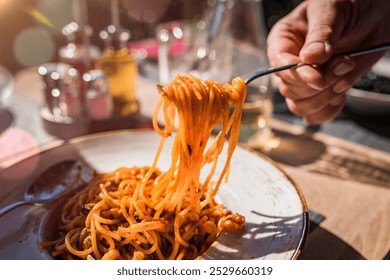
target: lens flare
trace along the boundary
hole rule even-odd
[[[54,28],[54,26],[47,16],[42,13],[30,4],[26,3],[24,10],[26,13],[30,15],[39,22],[49,27]],[[2,0],[0,0],[0,7],[1,5]]]

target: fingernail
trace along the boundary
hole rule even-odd
[[[312,70],[308,68],[311,68],[311,66],[303,66],[298,68],[297,67],[296,71],[301,78],[303,80],[307,80],[312,78],[313,74]],[[317,90],[321,90],[325,88],[327,85],[326,79],[322,77],[320,78],[316,77],[318,78],[313,82],[306,82],[306,85],[312,88]]]
[[[333,68],[333,73],[337,76],[341,76],[351,71],[354,67],[354,65],[343,61],[339,63]]]
[[[336,93],[341,93],[346,91],[353,86],[347,81],[345,80],[341,80],[337,82],[333,87],[333,91]]]
[[[321,86],[311,83],[307,83],[305,84],[313,89],[318,90],[323,90],[324,88],[325,87]]]
[[[310,52],[318,54],[321,54],[325,53],[325,43],[317,42],[313,42],[315,43],[312,43],[305,48],[305,53]]]

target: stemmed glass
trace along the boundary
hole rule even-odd
[[[262,0],[211,0],[207,2],[209,6],[201,17],[196,17],[182,21],[168,22],[160,24],[157,28],[156,32],[159,45],[159,65],[160,83],[166,84],[177,74],[190,73],[204,79],[214,80],[221,83],[229,82],[235,77],[239,76],[246,79],[259,70],[269,68],[266,52],[266,29],[264,19]],[[262,148],[267,145],[272,137],[269,123],[272,115],[273,107],[273,100],[270,76],[264,76],[251,82],[247,88],[247,98],[243,107],[241,130],[239,142],[245,143],[254,148]],[[189,1],[188,5],[194,2]]]

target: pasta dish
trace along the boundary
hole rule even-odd
[[[238,141],[242,107],[246,93],[246,83],[240,78],[233,79],[231,83],[222,85],[213,81],[202,80],[190,74],[176,76],[167,86],[156,86],[161,96],[153,117],[154,130],[162,137],[151,166],[120,167],[112,172],[94,174],[93,178],[84,187],[69,198],[61,209],[58,238],[53,241],[42,242],[42,246],[48,248],[53,257],[60,257],[66,259],[194,259],[206,251],[223,231],[241,230],[246,222],[244,217],[225,208],[223,204],[216,202],[215,197],[222,182],[228,179],[231,158]],[[170,166],[165,172],[158,169],[158,160],[166,139],[174,136]],[[226,143],[226,160],[219,162],[219,157]],[[160,127],[157,120],[159,113],[164,117],[164,126]],[[201,176],[201,170],[207,165],[207,174]],[[217,166],[221,166],[221,172],[217,173]],[[216,137],[210,136],[218,129]]]

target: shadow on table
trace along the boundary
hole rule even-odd
[[[363,256],[348,244],[333,234],[319,226],[314,229],[310,232],[308,237],[304,248],[299,258],[301,260],[361,260],[365,259]]]
[[[327,218],[320,213],[309,209],[310,224],[309,225],[309,233],[307,238],[305,242],[305,245],[300,256],[299,255],[299,260],[357,260],[365,259],[356,250],[336,236],[323,228],[319,225]]]
[[[362,151],[359,152],[355,150],[345,147],[332,146],[328,150],[315,164],[305,167],[306,170],[317,173],[336,177],[341,179],[353,181],[370,184],[382,187],[389,188],[390,176],[389,169],[390,171],[390,162],[383,159],[372,157],[369,154]]]
[[[290,166],[298,166],[308,171],[342,179],[366,183],[388,188],[390,180],[390,162],[382,158],[374,157],[364,150],[351,148],[344,144],[333,143],[329,145],[313,138],[313,134],[310,130],[300,134],[294,134],[278,130],[274,130],[275,138],[278,143],[277,147],[269,150],[261,151],[276,162]]]
[[[261,151],[273,160],[277,162],[291,166],[297,166],[306,165],[314,162],[320,158],[326,151],[326,146],[321,142],[312,138],[312,133],[308,131],[298,135],[290,133],[280,130],[274,129],[273,133],[277,142],[277,147],[269,150]]]

